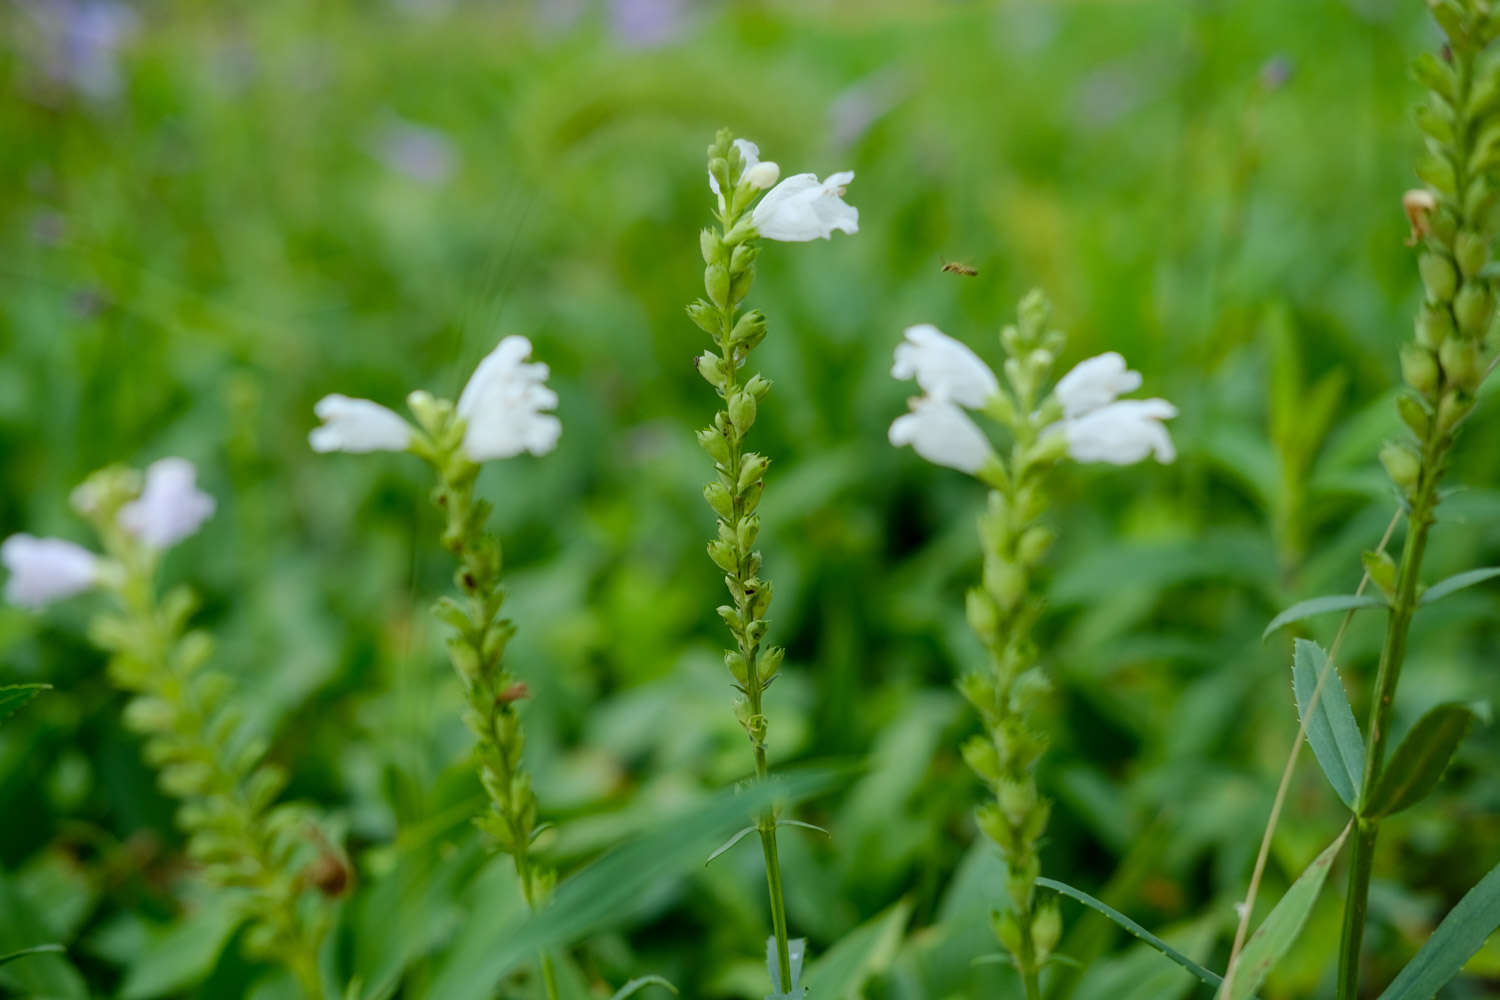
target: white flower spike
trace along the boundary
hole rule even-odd
[[[150,548],[162,551],[191,535],[214,513],[216,506],[214,499],[196,487],[196,470],[192,462],[182,458],[165,458],[153,463],[146,471],[144,487],[140,496],[120,509],[118,516],[120,526]]]
[[[802,242],[820,238],[828,239],[835,230],[854,235],[858,230],[858,210],[842,201],[846,186],[855,176],[851,170],[833,174],[821,182],[811,173],[797,174],[784,179],[767,193],[756,206],[752,214],[753,225],[763,238],[786,242]]]
[[[775,184],[779,174],[779,165],[772,161],[760,161],[758,145],[743,138],[734,140],[734,146],[740,151],[743,161],[741,178],[755,189],[765,189]],[[721,194],[717,179],[709,172],[709,187],[716,196]]]
[[[1135,464],[1152,455],[1163,464],[1173,462],[1176,454],[1171,438],[1162,422],[1177,415],[1176,407],[1164,399],[1153,398],[1144,400],[1124,400],[1113,402],[1077,418],[1059,422],[1048,429],[1048,433],[1060,433],[1064,435],[1070,457],[1079,462],[1105,462],[1117,465]]]
[[[999,390],[999,383],[993,371],[965,344],[947,335],[931,324],[919,324],[905,329],[906,341],[896,347],[892,375],[899,379],[915,379],[920,387],[933,399],[947,400],[970,409],[981,409]]]
[[[562,429],[558,417],[542,411],[554,409],[558,401],[557,395],[544,384],[549,372],[547,364],[525,362],[532,349],[531,341],[521,336],[507,336],[478,366],[463,391],[457,404],[457,412],[467,423],[463,446],[464,453],[474,462],[512,457],[524,451],[537,455],[548,453],[555,448]]]
[[[74,543],[59,538],[38,538],[24,533],[9,536],[0,547],[0,558],[10,575],[3,592],[7,602],[36,611],[55,601],[69,597],[88,589],[98,581],[99,559],[94,553]]]
[[[1107,352],[1081,362],[1060,379],[1056,387],[1056,395],[1063,408],[1065,418],[1073,419],[1114,402],[1119,395],[1135,391],[1142,385],[1142,377],[1139,372],[1128,370],[1122,356],[1116,352]]]
[[[410,447],[414,428],[393,411],[373,401],[334,394],[323,398],[315,406],[315,413],[325,423],[309,432],[309,443],[314,451],[322,453],[332,452],[367,453],[377,451],[405,451]]]
[[[976,475],[993,457],[993,451],[985,435],[963,410],[950,401],[925,397],[910,399],[910,412],[897,418],[889,428],[889,441],[897,447],[909,445],[923,458],[938,465]]]

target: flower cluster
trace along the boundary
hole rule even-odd
[[[899,379],[914,379],[926,395],[909,400],[909,412],[897,418],[890,427],[889,439],[896,447],[910,446],[927,461],[978,476],[997,459],[989,440],[964,410],[989,411],[1007,422],[1021,417],[993,371],[970,348],[930,324],[919,324],[906,329],[904,342],[896,347],[892,375]],[[1041,413],[1060,411],[1060,418],[1041,427],[1041,439],[1057,438],[1074,461],[1132,465],[1152,455],[1161,463],[1171,463],[1176,453],[1163,421],[1176,416],[1177,410],[1164,399],[1121,400],[1116,397],[1141,387],[1141,374],[1128,370],[1120,354],[1109,352],[1080,362],[1057,382],[1052,400],[1045,401]]]
[[[75,543],[60,538],[38,538],[21,532],[0,543],[0,557],[10,574],[5,587],[5,600],[36,611],[55,601],[71,597],[119,575],[116,564]],[[195,466],[184,458],[166,458],[153,463],[146,471],[144,485],[136,497],[120,506],[113,519],[119,530],[150,552],[161,552],[196,532],[215,510],[215,500],[197,488]],[[91,516],[99,512],[101,497],[92,480],[73,492],[72,503],[80,513]]]

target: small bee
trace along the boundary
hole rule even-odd
[[[977,269],[968,265],[957,262],[943,260],[941,270],[942,273],[953,273],[959,275],[972,277],[978,274]]]

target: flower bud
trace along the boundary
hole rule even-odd
[[[756,482],[761,480],[769,465],[769,460],[760,454],[754,453],[748,453],[742,459],[739,477],[737,485],[739,491],[743,492]]]
[[[768,394],[772,386],[771,381],[760,374],[755,374],[745,383],[745,390],[753,395],[758,402],[763,401]]]
[[[1440,373],[1436,361],[1431,350],[1413,343],[1403,344],[1400,350],[1400,359],[1403,378],[1408,385],[1423,395],[1431,395],[1436,392],[1440,379]]]
[[[1444,306],[1423,305],[1416,323],[1416,339],[1418,344],[1429,349],[1436,350],[1443,342],[1454,334],[1453,322],[1449,310]]]
[[[1492,300],[1491,295],[1484,281],[1480,280],[1466,282],[1454,300],[1453,310],[1460,331],[1468,338],[1476,340],[1482,337],[1489,324],[1492,314]]]
[[[760,527],[760,517],[753,515],[741,519],[735,529],[735,541],[742,550],[749,550],[755,543]]]
[[[694,367],[707,382],[718,389],[722,389],[726,382],[727,376],[723,361],[718,355],[712,352],[706,352],[694,358]]]
[[[757,660],[758,674],[763,683],[768,681],[778,673],[784,659],[785,649],[779,646],[769,646],[762,650]]]
[[[1409,393],[1402,393],[1397,400],[1398,412],[1405,424],[1420,438],[1426,438],[1431,424],[1431,418],[1427,407],[1415,396]]]
[[[1018,543],[1018,556],[1024,565],[1033,566],[1039,563],[1045,556],[1055,537],[1055,531],[1044,525],[1034,525],[1023,534]]]
[[[1363,566],[1371,581],[1390,599],[1394,594],[1396,589],[1397,566],[1391,556],[1383,550],[1367,551],[1362,554]]]
[[[723,434],[714,427],[700,429],[696,435],[699,443],[717,463],[727,465],[731,457],[728,443]]]
[[[723,256],[726,249],[719,235],[709,228],[705,228],[700,231],[700,251],[705,264],[709,264],[723,260]]]
[[[728,309],[730,300],[730,274],[725,265],[719,262],[713,262],[705,270],[705,289],[710,301],[721,310]]]
[[[730,273],[737,276],[749,269],[759,255],[759,247],[751,243],[743,243],[734,247],[730,259]]]
[[[1001,769],[997,753],[991,741],[981,736],[975,736],[965,742],[962,748],[962,756],[970,768],[985,781],[993,783],[1001,781]]]
[[[776,183],[780,175],[779,165],[774,161],[763,161],[745,170],[741,182],[754,189],[761,190],[769,188]]]
[[[999,613],[994,601],[985,590],[976,587],[969,589],[966,595],[966,617],[972,629],[982,637],[991,636],[998,627]]]
[[[709,542],[707,546],[708,553],[713,562],[722,570],[727,573],[735,573],[738,569],[738,557],[733,547],[721,540],[715,539]]]
[[[1032,940],[1037,962],[1044,963],[1058,944],[1062,930],[1062,921],[1059,908],[1054,900],[1041,905],[1036,909],[1032,923]]]
[[[686,311],[690,319],[702,330],[712,336],[717,336],[719,332],[720,312],[710,303],[701,299],[687,305]]]
[[[717,480],[704,487],[704,495],[711,508],[721,517],[727,520],[732,519],[734,512],[734,506],[728,488]]]
[[[1472,393],[1477,387],[1482,376],[1482,368],[1476,341],[1470,339],[1457,337],[1446,340],[1440,349],[1439,357],[1444,373],[1452,384],[1465,391]]]
[[[1442,254],[1430,252],[1421,255],[1419,259],[1419,270],[1426,288],[1429,301],[1436,302],[1447,302],[1451,300],[1457,288],[1458,275],[1452,261]]]
[[[728,412],[732,423],[736,431],[741,435],[745,435],[755,422],[757,411],[756,399],[753,394],[742,389],[733,394],[728,401]]]
[[[1454,242],[1454,254],[1461,272],[1466,279],[1470,279],[1481,272],[1488,260],[1488,247],[1484,238],[1468,229],[1458,233]]]
[[[1380,450],[1380,460],[1392,480],[1405,494],[1410,495],[1416,488],[1420,476],[1421,460],[1415,449],[1411,444],[1405,442],[1389,441]]]
[[[737,345],[743,345],[747,350],[752,349],[764,339],[766,328],[765,315],[758,310],[752,310],[747,312],[738,319],[730,334],[730,343]]]
[[[1436,417],[1437,431],[1444,435],[1451,434],[1458,424],[1473,408],[1473,397],[1463,393],[1449,390],[1439,402]]]

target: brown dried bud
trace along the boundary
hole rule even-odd
[[[1413,189],[1405,192],[1402,197],[1402,205],[1410,226],[1410,233],[1405,245],[1414,247],[1430,233],[1429,219],[1437,204],[1436,199],[1432,192],[1425,189]]]
[[[529,697],[529,689],[524,682],[514,682],[496,695],[496,702],[500,705],[508,705]]]

